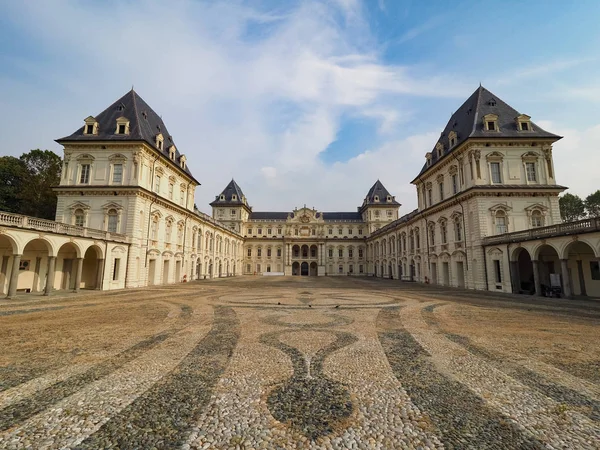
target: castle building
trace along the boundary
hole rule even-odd
[[[454,112],[431,151],[426,153],[424,166],[413,180],[419,207],[399,216],[400,204],[378,179],[354,212],[326,212],[305,206],[282,212],[254,211],[239,185],[232,179],[211,204],[212,217],[195,209],[194,194],[200,183],[192,174],[163,121],[133,89],[96,116],[88,116],[81,127],[70,135],[57,140],[65,149],[61,183],[55,188],[58,198],[55,222],[0,212],[0,290],[10,298],[20,291],[48,293],[57,289],[117,289],[183,282],[197,279],[243,275],[336,276],[371,276],[474,289],[542,294],[552,285],[560,285],[563,295],[600,295],[600,219],[594,218],[567,224],[561,223],[558,195],[567,188],[556,183],[551,146],[561,138],[545,130],[481,86]]]

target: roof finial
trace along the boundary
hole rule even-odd
[[[132,83],[132,86],[131,91],[134,91],[134,86]]]
[[[481,89],[482,85],[481,80],[479,86]]]

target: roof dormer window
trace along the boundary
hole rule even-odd
[[[169,156],[171,160],[175,160],[176,151],[176,147],[173,145],[172,144],[169,148]]]
[[[499,131],[498,123],[498,116],[495,114],[488,114],[483,117],[484,125],[484,129],[487,131]]]
[[[379,196],[375,195],[377,196],[374,196],[374,202],[379,202]]]
[[[429,152],[427,152],[425,158],[426,156],[426,162],[427,166],[430,166],[432,161],[432,154]]]
[[[389,202],[393,201],[392,200],[392,197],[391,196],[387,196],[387,197],[386,201]]]
[[[451,148],[455,146],[457,141],[457,135],[455,131],[451,131],[449,134],[449,147]]]
[[[439,141],[436,145],[436,147],[437,159],[441,159],[443,155],[443,149],[444,151],[443,143],[442,145]]]
[[[156,135],[155,139],[155,143],[157,148],[162,151],[163,149],[163,141],[164,141],[163,137],[161,133],[160,133]]]
[[[522,114],[515,118],[517,125],[517,129],[520,131],[532,131],[531,123],[530,120],[530,116],[524,115],[526,114]]]
[[[128,135],[130,130],[129,129],[129,121],[127,118],[123,117],[119,117],[116,121],[116,127],[115,134],[124,135]]]
[[[220,196],[219,200],[224,201],[225,200],[225,196],[224,195],[220,195]]]
[[[181,155],[180,160],[180,167],[183,169],[187,168],[186,167],[186,157],[183,155]]]
[[[84,134],[87,135],[97,135],[98,133],[98,123],[94,117],[90,116],[89,117],[85,119]]]
[[[236,194],[233,194],[232,196],[232,200],[235,201],[237,200],[237,198]]]
[[[489,100],[488,103],[489,106],[496,106],[496,100],[492,98],[492,99]]]

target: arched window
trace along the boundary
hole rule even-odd
[[[151,227],[151,235],[153,240],[157,240],[158,236],[158,217],[154,216],[156,217],[153,217]]]
[[[85,219],[84,212],[83,210],[79,208],[75,210],[74,215],[75,221],[74,219],[74,224],[81,227],[85,226]]]
[[[169,220],[168,219],[166,223],[165,234],[165,241],[170,243],[171,242],[172,234],[172,222]]]
[[[429,245],[431,246],[435,246],[435,229],[434,225],[431,225],[429,229]]]
[[[531,215],[531,226],[535,228],[536,227],[543,227],[544,225],[544,219],[542,213],[538,210],[534,210]]]
[[[446,244],[447,242],[447,224],[445,220],[444,220],[440,222],[440,228],[441,240],[442,244]]]
[[[462,226],[461,217],[457,216],[454,220],[455,234],[455,241],[458,242],[462,241],[463,237]]]
[[[178,224],[177,237],[177,241],[178,245],[183,245],[183,224]]]
[[[118,214],[116,210],[117,209],[110,209],[108,212],[108,218],[107,231],[112,233],[116,233],[117,232],[118,222]]]

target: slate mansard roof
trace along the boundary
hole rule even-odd
[[[378,179],[373,186],[369,190],[361,208],[370,205],[378,205],[387,206],[391,205],[396,206],[401,206]],[[389,202],[387,199],[389,196],[391,199]]]
[[[347,221],[362,221],[362,215],[358,212],[324,212],[317,214],[322,214],[324,222]],[[249,217],[250,220],[269,220],[286,221],[289,216],[293,217],[294,213],[292,212],[252,212]]]
[[[221,193],[222,194],[217,195],[214,201],[209,204],[212,206],[240,206],[238,205],[248,206],[245,201],[245,197],[241,189],[237,183],[236,183],[233,178],[230,182]],[[233,196],[236,196],[235,201]],[[220,199],[223,197],[223,200]]]
[[[544,138],[557,140],[562,138],[544,130],[531,121],[531,130],[521,132],[518,128],[516,119],[520,113],[495,95],[480,85],[475,92],[465,101],[451,117],[443,131],[438,142],[444,146],[442,158],[456,149],[469,138],[531,138],[535,139]],[[493,114],[498,116],[497,123],[498,131],[489,131],[484,128],[484,115]],[[431,165],[425,163],[418,176],[413,182],[440,159],[434,146],[431,155]],[[449,135],[453,130],[457,135],[455,144],[449,149]]]
[[[94,117],[98,124],[98,134],[84,134],[85,125],[80,128],[70,135],[56,140],[58,143],[78,141],[82,142],[89,141],[144,141],[169,160],[169,146],[175,145],[173,139],[161,117],[132,89],[102,112]],[[121,116],[129,120],[129,134],[115,134],[117,121]],[[195,181],[200,184],[193,176],[186,165],[184,170],[179,164],[181,154],[175,146],[175,163],[179,169],[183,171]],[[157,134],[162,134],[164,140],[163,151],[156,146],[156,138]]]

